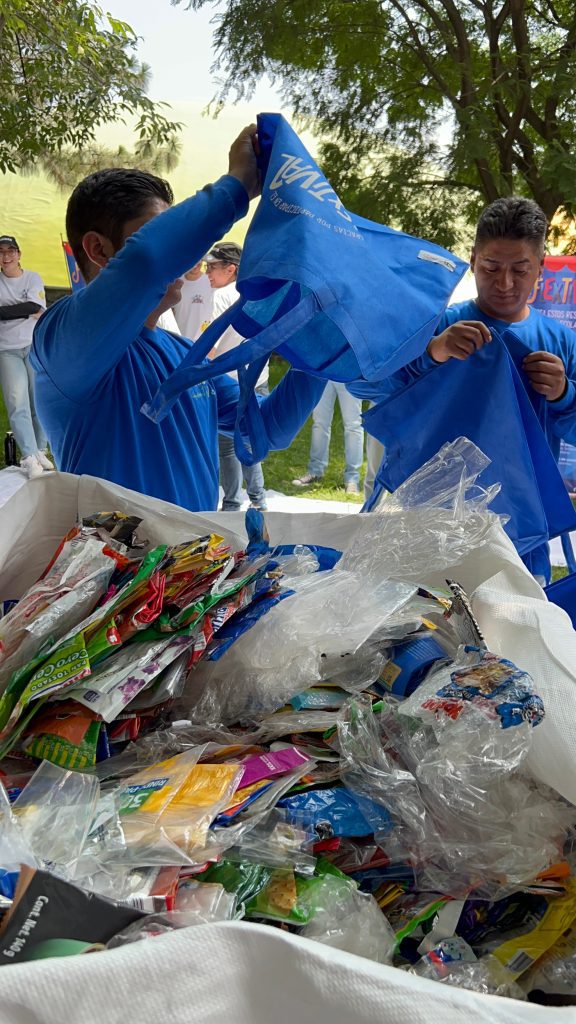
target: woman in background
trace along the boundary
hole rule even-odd
[[[30,479],[39,475],[45,470],[55,469],[45,453],[46,439],[36,415],[34,400],[33,371],[29,364],[28,358],[35,322],[46,309],[44,286],[38,273],[23,269],[20,264],[20,250],[15,237],[3,234],[0,238],[0,382],[10,426],[21,454],[20,465]]]

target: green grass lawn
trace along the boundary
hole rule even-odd
[[[311,417],[293,442],[288,450],[271,452],[264,465],[264,471],[266,487],[290,495],[297,495],[324,500],[348,501],[354,503],[363,504],[363,496],[345,495],[343,476],[345,466],[342,421],[338,402],[336,402],[333,421],[329,464],[322,482],[306,488],[300,488],[292,484],[292,480],[307,472],[312,424]],[[270,364],[270,388],[275,387],[286,371],[289,365],[277,357],[273,357]],[[362,485],[365,468],[364,464],[361,476]]]

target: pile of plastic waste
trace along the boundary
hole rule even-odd
[[[526,764],[534,732],[547,711],[528,672],[488,650],[463,589],[450,576],[450,567],[483,542],[495,521],[488,507],[492,496],[475,483],[486,461],[468,441],[448,446],[362,524],[347,552],[307,545],[271,547],[262,513],[248,512],[246,548],[238,553],[214,534],[172,546],[147,544],[145,522],[119,513],[97,513],[83,520],[64,538],[39,580],[16,602],[5,599],[0,634],[0,964],[102,950],[210,921],[237,919],[267,923],[422,976],[484,992],[551,1003],[576,1001],[576,808],[531,776]],[[426,576],[445,570],[446,587],[432,587]]]

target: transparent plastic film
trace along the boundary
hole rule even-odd
[[[74,871],[75,865],[82,853],[96,810],[100,795],[100,787],[97,779],[89,775],[63,769],[47,761],[43,761],[14,804],[13,811],[25,840],[41,865],[67,875]]]
[[[367,583],[358,573],[341,571],[338,566],[334,570],[299,578],[291,584],[294,594],[273,609],[216,662],[203,662],[190,674],[182,704],[192,721],[222,724],[258,722],[292,697],[324,678],[324,661],[351,657],[386,620],[406,605],[414,593],[413,585],[390,581]],[[363,685],[365,675],[357,685]]]
[[[156,863],[170,851],[172,855],[180,854],[178,862],[190,862],[196,850],[202,850],[206,843],[208,831],[213,821],[230,800],[242,775],[242,769],[238,763],[198,764],[198,750],[192,750],[175,756],[141,771],[126,781],[117,794],[119,813],[126,844],[128,858],[132,861],[144,864]]]
[[[379,963],[391,963],[395,945],[395,934],[373,896],[359,891],[353,882],[328,873],[320,881],[314,893],[314,915],[301,932],[303,936],[332,947],[367,958]]]
[[[316,860],[311,852],[315,837],[313,831],[302,828],[289,821],[285,812],[279,808],[273,808],[268,815],[256,824],[254,828],[242,836],[237,845],[228,850],[226,856],[231,861],[248,861],[268,867],[279,867],[290,865],[301,874],[313,874]]]
[[[446,940],[413,967],[410,972],[421,977],[476,992],[516,999],[522,1001],[526,999],[525,993],[510,977],[496,958],[489,956],[478,960],[469,949],[469,959],[466,959],[461,947],[467,945],[456,940]]]
[[[115,567],[115,561],[104,552],[105,544],[93,538],[78,537],[68,542],[49,574],[31,587],[7,616],[0,620],[0,693],[4,690],[14,672],[35,656],[46,642],[54,643],[82,621],[91,611],[105,592]]]
[[[462,745],[449,744],[446,756],[433,729],[399,714],[395,705],[385,703],[383,713],[375,715],[369,701],[352,699],[339,715],[339,742],[344,765],[341,775],[345,785],[358,794],[383,805],[390,811],[394,827],[387,833],[376,830],[376,839],[392,860],[408,858],[416,874],[418,888],[459,897],[474,889],[491,899],[529,881],[561,858],[564,836],[574,817],[574,810],[530,778],[517,772],[499,772],[497,763],[482,772],[478,768],[477,751],[469,759],[462,732]],[[474,742],[474,724],[470,722],[470,734]]]
[[[340,562],[340,568],[361,573],[366,578],[425,581],[432,571],[446,570],[483,543],[498,517],[489,511],[489,505],[498,492],[497,486],[484,490],[476,484],[477,477],[490,462],[473,443],[464,438],[460,438],[443,448],[391,495],[383,495],[378,508],[365,517],[353,541]]]
[[[233,919],[235,915],[235,900],[219,886],[198,887],[206,890],[204,897],[198,892],[194,900],[190,894],[189,907],[157,914],[151,914],[132,924],[108,941],[106,948],[113,949],[147,939],[152,939],[179,929],[210,923],[214,923]],[[218,890],[217,894],[209,891]]]

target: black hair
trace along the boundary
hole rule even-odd
[[[81,271],[86,278],[89,262],[82,245],[82,240],[87,231],[96,231],[109,238],[117,250],[122,246],[124,225],[129,221],[143,215],[150,200],[159,199],[172,206],[174,200],[173,192],[167,181],[145,171],[129,168],[113,168],[94,172],[82,180],[74,189],[68,203],[66,217],[67,238]]]
[[[546,215],[534,200],[517,196],[509,196],[497,199],[484,209],[479,219],[476,230],[475,245],[495,239],[508,239],[525,240],[533,244],[539,251],[539,255],[544,255],[544,251],[548,226]]]

